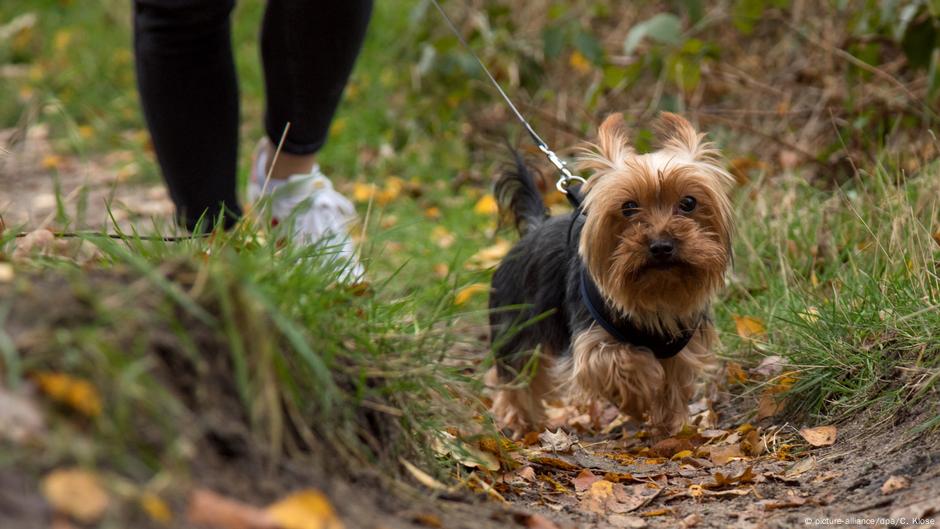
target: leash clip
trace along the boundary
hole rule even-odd
[[[540,150],[556,168],[560,172],[560,177],[556,183],[556,189],[563,194],[568,194],[568,188],[574,180],[583,184],[587,181],[582,177],[572,174],[564,161],[559,158],[555,152],[550,149],[543,143],[539,143],[538,147]]]

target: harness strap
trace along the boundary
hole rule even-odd
[[[657,359],[667,359],[676,355],[687,346],[694,334],[694,330],[686,330],[678,335],[672,336],[649,332],[640,328],[627,319],[614,322],[611,317],[607,305],[597,287],[582,264],[580,272],[580,290],[582,301],[594,320],[606,331],[619,342],[649,348]]]

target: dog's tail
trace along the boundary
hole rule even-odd
[[[514,160],[514,165],[506,169],[497,180],[494,187],[494,195],[498,204],[501,221],[511,220],[519,233],[523,235],[546,219],[549,215],[542,198],[531,170],[526,165],[519,152],[510,147]]]

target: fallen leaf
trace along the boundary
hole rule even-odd
[[[280,529],[343,529],[344,525],[338,517],[328,499],[319,490],[310,489],[294,493],[279,501],[269,506],[266,510],[267,515],[277,523]]]
[[[808,499],[797,496],[792,496],[784,499],[777,499],[763,500],[759,503],[766,511],[803,506],[807,503]]]
[[[740,365],[740,364],[733,362],[728,362],[725,367],[727,383],[730,385],[746,382],[748,377],[746,373]]]
[[[14,270],[12,264],[4,262],[0,262],[0,283],[11,283],[15,275]]]
[[[418,482],[432,490],[447,490],[447,487],[431,476],[410,462],[400,457],[399,461],[405,468]]]
[[[51,231],[44,229],[40,229],[31,232],[17,240],[13,255],[13,259],[23,259],[35,253],[46,255],[53,251],[55,244],[55,236]]]
[[[449,266],[445,263],[436,263],[433,267],[433,271],[435,276],[442,279],[447,277],[449,273]]]
[[[433,220],[437,220],[441,217],[441,213],[440,209],[436,206],[432,206],[425,209],[424,213],[425,217]]]
[[[473,270],[483,270],[495,267],[500,261],[511,249],[512,245],[508,240],[500,239],[494,244],[480,250],[468,259],[467,267]]]
[[[940,247],[940,230],[937,231],[932,234],[933,241],[934,240]]]
[[[701,516],[697,513],[693,513],[682,519],[681,524],[682,529],[689,529],[695,527],[700,524],[703,520]]]
[[[435,514],[429,513],[421,513],[416,515],[411,519],[416,523],[423,526],[432,528],[439,529],[444,527],[443,523],[440,518],[440,517]]]
[[[376,193],[377,188],[376,188],[375,184],[367,184],[359,182],[353,183],[353,199],[357,202],[364,203],[370,201]]]
[[[748,340],[752,340],[763,337],[766,332],[766,328],[763,322],[755,317],[732,315],[735,322],[737,334],[742,338]]]
[[[688,458],[693,456],[693,452],[687,449],[677,452],[671,456],[670,460],[675,461],[684,460],[682,459]]]
[[[755,368],[750,370],[750,373],[761,376],[765,378],[771,378],[782,372],[787,363],[786,359],[778,355],[766,356]]]
[[[724,446],[717,446],[713,447],[709,450],[708,457],[711,462],[716,465],[724,465],[734,459],[744,457],[740,447],[737,443]]]
[[[145,492],[138,497],[138,502],[141,508],[151,520],[163,524],[169,524],[173,518],[172,512],[166,502],[156,494],[149,492]]]
[[[744,440],[741,444],[742,449],[751,457],[755,457],[759,456],[764,452],[765,444],[760,435],[757,429],[748,431]]]
[[[530,462],[542,465],[569,471],[579,470],[579,467],[573,464],[558,458],[543,456],[529,457]]]
[[[474,212],[483,215],[492,215],[498,213],[498,205],[492,194],[486,194],[480,198],[474,207]]]
[[[716,472],[712,475],[714,483],[708,487],[723,487],[735,484],[744,484],[753,483],[756,477],[751,466],[749,466],[743,470],[740,474],[726,476],[720,472]]]
[[[42,494],[55,511],[67,515],[79,522],[86,524],[92,524],[97,522],[102,518],[110,503],[110,499],[108,494],[101,485],[97,475],[89,471],[76,468],[54,470],[43,478],[40,487]]]
[[[900,490],[907,489],[910,485],[910,481],[907,477],[898,475],[892,475],[882,484],[881,489],[882,494],[888,495]]]
[[[594,483],[602,479],[601,478],[592,473],[589,469],[582,469],[576,477],[571,479],[571,481],[577,492],[582,492],[589,489],[593,483]]]
[[[786,399],[779,397],[778,393],[770,389],[763,391],[759,400],[757,409],[756,420],[760,421],[766,418],[771,417],[783,411],[786,407]]]
[[[186,518],[190,524],[218,529],[279,529],[276,522],[263,510],[220,495],[207,489],[196,489],[190,495]]]
[[[458,306],[462,305],[468,302],[471,298],[480,293],[489,291],[489,285],[484,283],[474,283],[461,288],[456,292],[454,300],[454,304]]]
[[[578,443],[578,437],[573,434],[569,434],[560,428],[553,432],[546,430],[539,434],[539,439],[544,450],[549,450],[555,452],[566,452],[570,451],[572,445]]]
[[[0,440],[9,441],[15,444],[22,444],[39,438],[45,430],[45,419],[34,401],[26,396],[8,391],[0,386]]]
[[[478,468],[493,471],[499,470],[500,464],[498,457],[495,453],[499,452],[499,448],[493,446],[490,452],[465,442],[449,432],[443,431],[433,441],[433,448],[439,455],[451,457],[464,466],[470,468]]]
[[[814,456],[809,456],[795,463],[784,472],[784,477],[791,479],[795,478],[815,468],[816,464],[816,460]]]
[[[94,417],[100,415],[102,408],[101,399],[95,387],[88,381],[64,373],[52,372],[36,372],[32,377],[41,391],[53,400],[63,404],[89,417]]]
[[[835,443],[837,436],[837,428],[834,426],[819,426],[821,427],[809,428],[802,428],[799,432],[802,437],[814,447],[820,447],[833,445]]]
[[[591,64],[585,56],[578,51],[573,51],[569,57],[569,65],[580,74],[585,74],[591,71]]]
[[[604,480],[593,482],[581,500],[581,509],[599,514],[624,514],[635,510],[647,504],[660,493],[663,489],[647,484],[639,484],[627,486],[618,483],[614,483]]]
[[[670,458],[675,454],[682,451],[689,451],[692,447],[691,442],[687,439],[680,439],[672,437],[664,439],[653,445],[650,449],[651,454],[666,458]]]
[[[430,236],[432,241],[440,247],[446,249],[453,245],[457,238],[445,227],[439,225],[432,228]]]

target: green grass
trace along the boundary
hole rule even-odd
[[[376,461],[396,455],[429,458],[427,436],[466,419],[478,365],[455,352],[485,350],[483,295],[458,308],[453,305],[454,290],[489,277],[464,265],[473,253],[494,242],[494,218],[474,212],[474,204],[487,190],[490,172],[504,154],[497,149],[471,154],[462,128],[480,109],[465,100],[494,102],[483,87],[466,81],[467,64],[452,61],[455,43],[443,39],[444,65],[427,76],[413,75],[427,37],[439,27],[411,14],[418,2],[378,2],[369,37],[321,161],[345,192],[353,192],[352,182],[376,184],[381,190],[395,176],[406,188],[388,203],[359,203],[365,222],[363,245],[374,292],[361,297],[334,285],[332,271],[318,267],[317,248],[279,247],[273,235],[250,227],[214,239],[168,244],[141,241],[132,236],[119,242],[88,238],[104,252],[102,267],[131,276],[129,290],[112,292],[99,304],[84,269],[52,257],[17,267],[23,272],[64,274],[94,307],[92,320],[57,333],[48,348],[21,358],[3,348],[3,378],[17,380],[36,369],[56,369],[90,377],[106,397],[106,413],[79,434],[84,441],[99,436],[108,454],[80,452],[85,445],[62,446],[62,459],[118,457],[122,467],[142,477],[186,451],[173,442],[191,412],[167,386],[152,361],[147,328],[164,329],[198,366],[205,363],[202,336],[227,359],[225,367],[254,438],[274,451],[297,449],[298,439],[344,448],[352,457]],[[735,192],[739,227],[734,272],[715,309],[725,357],[746,363],[768,354],[781,354],[796,367],[790,410],[803,420],[834,420],[878,404],[884,415],[914,401],[935,399],[940,359],[940,281],[937,274],[940,247],[930,238],[938,229],[940,171],[935,163],[909,176],[892,167],[871,167],[834,190],[809,183],[798,174],[762,174]],[[27,122],[48,124],[56,151],[88,160],[113,150],[129,150],[140,163],[139,179],[156,179],[158,173],[144,138],[133,82],[127,2],[110,1],[93,5],[54,1],[7,0],[0,5],[0,22],[29,11],[37,13],[37,25],[17,43],[0,43],[0,64],[20,65],[24,73],[0,83],[0,128]],[[262,2],[242,1],[236,13],[234,39],[243,97],[242,172],[261,129],[262,93],[256,36]],[[751,316],[766,322],[767,337],[756,342],[736,336],[733,316]],[[162,429],[160,445],[135,434],[140,414]],[[387,439],[375,437],[373,412],[385,418]],[[737,142],[735,130],[711,130],[727,146]],[[571,126],[590,131],[591,119],[579,116]],[[500,53],[487,48],[487,60],[501,60],[511,49]],[[11,247],[9,232],[0,246],[0,256]],[[135,306],[140,291],[157,293]]]

